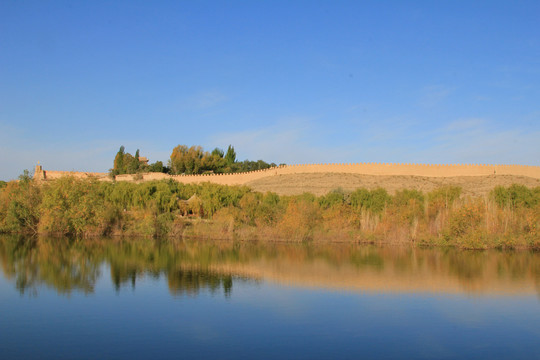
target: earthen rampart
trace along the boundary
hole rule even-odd
[[[95,178],[100,180],[111,181],[113,180],[106,174],[108,173],[90,172],[62,171],[43,170],[42,165],[35,166],[34,179],[43,180],[54,180],[66,176],[70,176],[81,179],[84,178]]]
[[[467,164],[453,165],[439,164],[435,165],[427,164],[403,164],[381,163],[352,163],[340,164],[332,163],[330,164],[308,164],[286,165],[255,171],[230,174],[177,175],[169,175],[161,173],[150,173],[122,175],[116,176],[116,181],[127,181],[134,182],[171,179],[183,183],[197,183],[208,182],[225,185],[241,185],[270,176],[309,173],[340,173],[370,175],[403,176],[442,177],[505,175],[522,176],[540,179],[540,167],[523,165],[491,165]],[[45,171],[38,172],[36,167],[35,179],[50,180],[69,175],[79,178],[94,177],[104,181],[110,181],[108,174],[104,173]]]

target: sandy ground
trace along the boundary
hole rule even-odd
[[[480,196],[488,193],[497,185],[508,186],[515,183],[524,185],[528,187],[535,187],[540,186],[540,180],[527,177],[506,175],[450,177],[442,178],[411,176],[385,176],[335,173],[315,173],[311,174],[296,174],[271,176],[245,184],[256,191],[264,192],[271,191],[281,195],[290,195],[308,192],[318,195],[322,195],[334,189],[341,188],[346,191],[351,191],[363,187],[369,189],[382,187],[392,194],[401,189],[417,189],[424,192],[428,192],[444,185],[454,185],[461,186],[463,190],[463,195]]]

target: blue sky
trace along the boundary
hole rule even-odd
[[[202,145],[206,150],[234,145],[239,158],[280,163],[363,162],[512,163],[540,166],[540,1],[130,1],[23,1],[3,0],[0,6],[0,179],[11,180],[40,161],[46,170],[107,171],[120,145],[133,154],[137,148],[152,161],[166,161],[177,144]]]

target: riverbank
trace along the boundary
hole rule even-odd
[[[465,195],[461,187],[448,185],[426,192],[415,189],[400,189],[391,194],[383,188],[347,190],[337,189],[321,196],[306,193],[299,195],[280,195],[270,192],[256,192],[245,186],[227,186],[207,183],[199,184],[183,184],[173,181],[158,181],[141,183],[117,182],[103,182],[66,176],[46,183],[38,183],[28,179],[8,183],[0,192],[0,232],[51,234],[88,237],[109,235],[167,237],[193,237],[272,241],[304,241],[409,244],[420,246],[453,246],[466,249],[512,248],[540,249],[540,187],[530,188],[522,185],[500,186],[483,196]]]

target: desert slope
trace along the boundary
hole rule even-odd
[[[466,176],[444,177],[430,177],[406,175],[370,175],[343,173],[300,173],[271,176],[245,183],[254,190],[263,192],[270,191],[283,195],[291,195],[309,192],[317,195],[321,195],[337,188],[341,188],[346,191],[352,191],[358,188],[363,187],[370,189],[381,187],[392,193],[401,189],[417,189],[425,192],[433,190],[444,185],[454,185],[462,187],[464,195],[484,195],[490,192],[497,185],[508,186],[515,183],[530,187],[540,186],[540,180],[530,177],[510,175]]]

